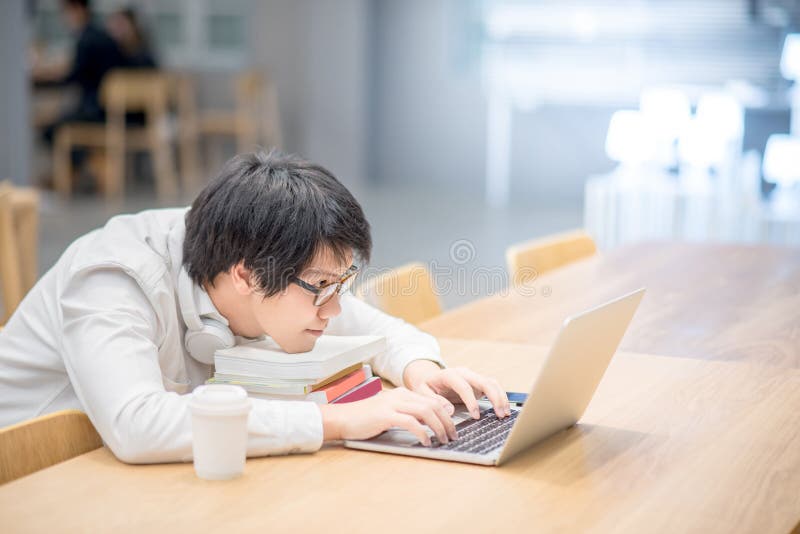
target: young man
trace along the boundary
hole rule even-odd
[[[86,411],[104,441],[119,459],[132,463],[183,461],[191,459],[189,392],[212,375],[214,349],[235,344],[237,339],[269,335],[289,354],[310,350],[321,333],[386,335],[389,351],[371,362],[376,372],[400,387],[356,403],[320,406],[310,402],[254,400],[249,420],[248,456],[316,451],[324,440],[369,438],[393,426],[404,427],[429,444],[423,424],[428,425],[444,443],[455,437],[451,401],[463,400],[477,418],[476,396],[486,394],[501,417],[509,413],[507,397],[496,381],[462,368],[445,368],[435,339],[401,320],[386,315],[343,291],[371,252],[370,228],[357,201],[328,171],[309,162],[276,153],[236,156],[196,199],[190,209],[155,210],[112,218],[106,226],[75,241],[25,298],[0,335],[0,427],[68,407]]]

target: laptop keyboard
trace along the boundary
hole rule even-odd
[[[436,449],[479,454],[484,454],[502,446],[509,434],[519,411],[512,411],[511,415],[500,420],[495,413],[492,407],[481,412],[479,419],[468,419],[456,425],[459,438],[446,444],[441,443],[435,436],[431,437],[431,447]],[[416,447],[425,447],[420,442]]]

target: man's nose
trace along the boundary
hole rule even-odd
[[[326,303],[319,307],[318,315],[322,320],[327,320],[340,314],[341,312],[340,295],[337,293]]]

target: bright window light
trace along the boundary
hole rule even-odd
[[[687,94],[680,89],[661,87],[643,90],[640,100],[640,110],[652,125],[659,135],[674,141],[679,135],[691,117],[691,103]]]
[[[643,114],[637,110],[622,110],[614,113],[611,119],[605,145],[605,151],[609,158],[623,164],[639,164],[652,161],[654,152],[653,134],[652,129]]]
[[[655,161],[663,167],[672,167],[677,163],[675,142],[684,130],[691,117],[691,103],[687,94],[680,89],[665,87],[656,87],[643,91],[640,97],[640,110],[652,129],[654,137]]]
[[[742,138],[744,130],[744,110],[742,105],[733,95],[723,92],[713,92],[702,95],[698,103],[696,117],[710,133],[726,141],[736,141]]]
[[[784,78],[791,80],[796,80],[800,79],[800,34],[795,33],[786,36],[784,43],[780,66],[781,73]]]
[[[766,147],[763,164],[763,173],[766,179],[781,186],[788,187],[800,182],[800,138],[784,134],[774,134],[769,137]]]
[[[695,117],[691,119],[682,133],[678,141],[678,156],[681,163],[697,169],[706,169],[723,165],[727,156],[725,139],[720,136],[714,125]]]

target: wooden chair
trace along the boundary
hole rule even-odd
[[[509,274],[515,284],[524,283],[546,272],[578,260],[592,255],[596,253],[596,246],[592,238],[580,229],[510,246],[506,251],[506,257]]]
[[[420,263],[412,263],[397,268],[369,279],[358,287],[357,295],[364,300],[391,315],[399,317],[412,324],[417,324],[441,314],[442,310],[439,299],[434,290],[430,275],[426,267]]]
[[[198,130],[201,135],[214,135],[233,136],[236,140],[238,153],[254,151],[258,146],[269,147],[281,147],[282,139],[276,89],[273,83],[257,70],[248,70],[238,75],[235,80],[235,110],[207,110],[200,113],[198,119]]]
[[[170,98],[174,93],[170,79],[166,74],[153,70],[142,69],[138,70],[116,70],[107,74],[101,86],[101,98],[106,110],[106,123],[72,123],[64,125],[56,131],[53,162],[55,188],[64,196],[71,195],[71,152],[74,147],[79,146],[106,149],[102,188],[108,198],[119,198],[124,190],[125,161],[126,149],[133,148],[149,151],[152,157],[158,198],[173,197],[177,191],[177,178],[168,131],[169,121],[168,113]],[[126,126],[125,117],[127,112],[145,112],[145,123],[144,127]]]
[[[39,417],[0,429],[0,485],[101,447],[102,441],[86,414],[77,410],[64,410]]]
[[[175,103],[177,123],[177,132],[179,148],[178,152],[180,165],[181,181],[185,193],[193,194],[199,190],[201,184],[198,163],[198,119],[194,96],[195,90],[193,77],[184,73],[175,72],[170,75],[172,94],[172,99]]]
[[[2,286],[4,315],[3,324],[13,312],[36,281],[37,277],[39,198],[38,193],[34,189],[13,187],[8,181],[0,183],[0,282]]]

